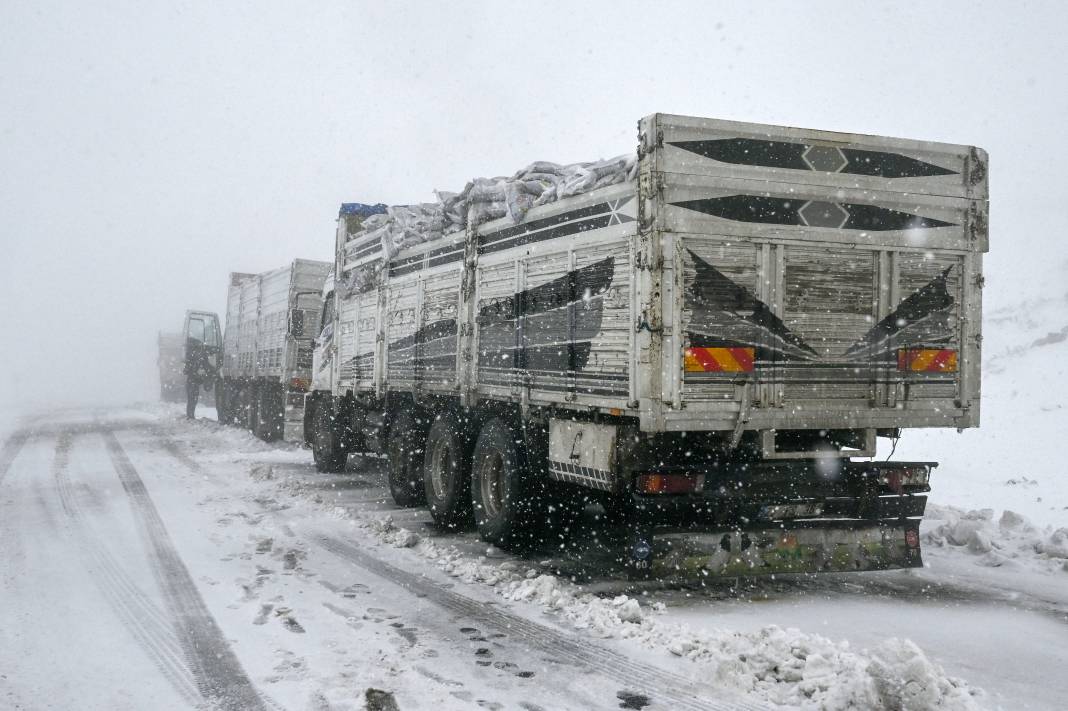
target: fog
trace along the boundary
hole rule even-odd
[[[0,402],[20,407],[55,402],[122,402],[155,397],[156,332],[179,329],[185,308],[224,310],[228,272],[269,270],[298,257],[330,259],[338,204],[344,201],[403,203],[431,200],[433,188],[459,190],[470,177],[510,173],[534,160],[587,161],[634,150],[637,118],[657,111],[975,144],[991,152],[991,222],[987,307],[1010,303],[1066,273],[1061,200],[1068,94],[1065,5],[980,3],[857,5],[849,3],[535,3],[256,3],[8,2],[0,10],[0,272],[6,329],[0,340]]]

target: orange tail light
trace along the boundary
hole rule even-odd
[[[958,368],[958,355],[956,350],[946,349],[938,349],[921,348],[917,349],[899,349],[898,354],[898,369],[902,371],[919,372],[956,372]]]

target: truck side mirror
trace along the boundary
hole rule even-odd
[[[292,309],[290,316],[290,334],[296,337],[300,337],[304,336],[304,311],[300,309]]]

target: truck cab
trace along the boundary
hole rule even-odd
[[[218,371],[222,364],[222,334],[219,323],[218,315],[214,312],[187,309],[182,334],[182,362],[178,367],[184,370],[184,364],[188,361],[190,348],[197,347],[202,347],[206,350],[209,362]],[[218,394],[214,389],[208,393],[206,404],[216,406],[218,399]]]
[[[218,368],[221,364],[222,343],[218,315],[213,312],[190,310],[186,312],[183,331],[184,341],[184,354],[187,358],[189,349],[196,344],[203,346],[208,352],[210,361],[214,367]]]

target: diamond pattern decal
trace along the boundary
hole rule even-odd
[[[684,141],[672,141],[667,144],[697,155],[724,163],[821,172],[840,173],[893,179],[955,175],[957,171],[897,153],[744,138]]]
[[[741,194],[715,198],[708,198],[670,203],[675,206],[733,221],[855,230],[878,231],[887,231],[936,228],[957,225],[953,223],[872,205],[862,204],[793,200],[787,198]]]

